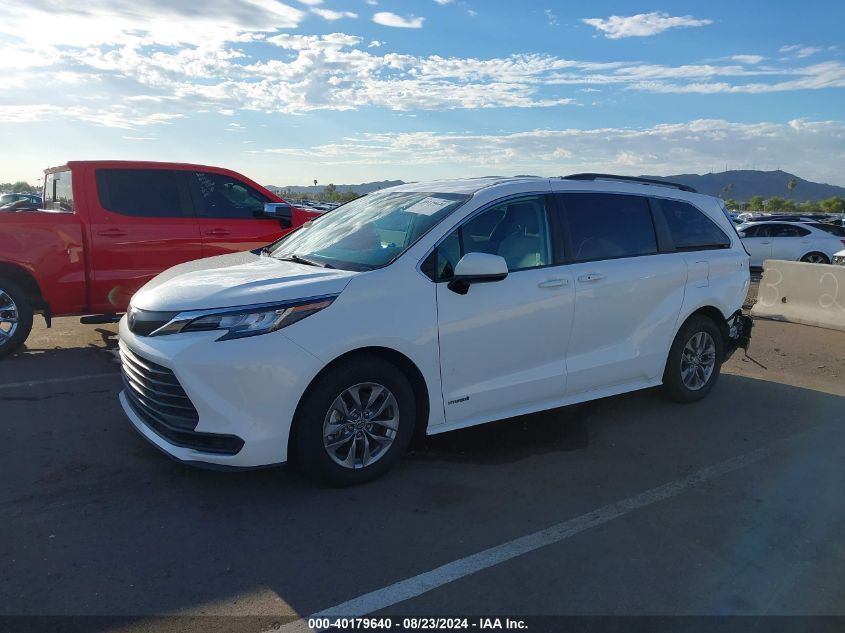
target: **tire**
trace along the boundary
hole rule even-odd
[[[292,456],[291,462],[309,477],[319,482],[338,487],[356,485],[379,477],[397,462],[406,451],[413,435],[416,422],[416,404],[413,389],[404,374],[394,365],[378,357],[356,357],[336,366],[318,378],[305,394],[296,412],[291,440]],[[355,404],[355,393],[362,407]]]
[[[5,356],[15,351],[25,342],[31,331],[33,320],[33,311],[27,296],[19,286],[11,281],[0,278],[0,358]]]
[[[705,315],[694,315],[688,319],[680,329],[670,349],[663,377],[663,389],[668,397],[677,402],[693,402],[704,398],[714,386],[718,379],[724,354],[723,334],[717,324]]]
[[[812,252],[804,255],[800,260],[801,262],[810,263],[830,264],[830,260],[825,254],[818,252]]]

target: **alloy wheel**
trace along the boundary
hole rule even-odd
[[[705,331],[699,331],[688,340],[681,354],[681,376],[683,384],[692,391],[697,391],[704,387],[710,379],[716,364],[716,345],[711,335]]]
[[[329,456],[336,464],[349,469],[363,469],[380,460],[388,451],[395,439],[399,428],[400,418],[398,403],[394,395],[383,385],[368,382],[357,384],[346,389],[333,401],[325,417],[323,425],[323,441],[324,447]]]
[[[11,338],[17,329],[19,316],[17,306],[10,295],[0,288],[0,344]]]
[[[818,253],[807,254],[802,260],[807,263],[813,263],[820,264],[827,263],[826,258],[822,255]]]

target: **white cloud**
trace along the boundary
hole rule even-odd
[[[698,19],[691,16],[672,16],[663,12],[653,12],[629,16],[611,16],[607,19],[595,18],[583,19],[582,21],[603,33],[606,38],[615,39],[630,37],[642,37],[655,35],[672,28],[687,27],[697,27],[711,24],[713,20],[705,19]]]
[[[445,5],[450,3],[454,0],[434,0],[437,4],[441,5]]]
[[[368,44],[368,48],[378,48],[384,45],[384,42],[379,40],[373,40]]]
[[[209,45],[231,40],[244,33],[270,32],[282,28],[297,28],[305,16],[305,12],[275,0],[204,0],[200,11],[194,3],[165,0],[87,0],[83,3],[59,3],[46,0],[19,2],[5,0],[0,6],[0,32],[19,39],[23,33],[35,35],[31,42],[43,49],[46,42],[51,45],[90,46],[109,44],[156,44],[161,46],[180,44]]]
[[[843,157],[842,144],[845,139],[845,122],[796,120],[785,123],[742,123],[704,119],[641,128],[539,129],[507,134],[443,134],[428,132],[362,134],[333,143],[304,148],[278,147],[249,152],[297,159],[315,170],[367,167],[370,174],[377,171],[387,177],[402,177],[409,180],[454,176],[473,176],[494,173],[508,174],[529,173],[552,176],[582,171],[664,175],[708,170],[711,166],[724,163],[725,143],[730,140],[732,163],[753,165],[761,169],[781,168],[813,178],[825,180],[841,180],[837,166],[830,163],[829,156]],[[405,172],[397,171],[397,166],[404,166]]]
[[[399,28],[422,28],[425,18],[412,16],[407,17],[403,17],[391,12],[378,12],[373,16],[372,21],[378,24],[385,26]]]
[[[317,6],[323,4],[323,0],[298,0],[300,3],[305,5],[312,6]]]
[[[339,11],[317,8],[312,8],[311,12],[327,20],[332,21],[338,20],[344,18],[354,19],[358,17],[358,14],[348,11]]]
[[[744,55],[735,55],[730,57],[731,60],[746,64],[750,64],[752,65],[760,63],[766,59],[764,56],[756,55],[742,54]]]
[[[548,9],[544,9],[544,14],[546,18],[549,25],[552,26],[558,26],[559,24],[557,15],[550,9],[546,8]]]
[[[809,57],[825,50],[824,47],[814,46],[806,46],[799,44],[791,45],[782,46],[779,50],[779,52],[789,54],[797,58],[804,58]]]

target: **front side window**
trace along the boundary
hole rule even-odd
[[[265,203],[271,201],[265,195],[239,180],[222,174],[207,172],[194,172],[200,194],[198,209],[199,217],[243,219],[251,219],[261,215]]]
[[[539,195],[508,201],[487,210],[464,223],[438,245],[432,255],[428,269],[436,281],[446,281],[452,278],[455,267],[462,256],[473,251],[498,255],[504,258],[510,272],[540,267],[553,264],[553,257],[545,198]]]
[[[656,254],[658,250],[656,235],[647,199],[643,197],[618,194],[566,193],[557,195],[568,223],[569,237],[573,260],[577,262]]]
[[[45,179],[43,203],[44,208],[50,210],[68,212],[74,212],[74,206],[71,170],[66,170],[46,174]]]
[[[292,259],[340,269],[364,271],[379,268],[388,264],[398,257],[421,237],[464,203],[470,196],[451,193],[423,192],[402,192],[373,193],[354,200],[308,223],[274,244],[270,254],[281,259]]]
[[[726,248],[730,248],[730,240],[720,228],[702,212],[690,204],[676,200],[654,199],[655,207],[662,213],[670,232],[672,239],[677,250],[686,251]]]
[[[104,209],[123,215],[137,217],[188,217],[193,215],[188,193],[180,172],[175,170],[151,169],[102,168],[96,170],[96,182],[101,205]]]

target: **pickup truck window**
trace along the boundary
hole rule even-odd
[[[74,209],[71,170],[46,173],[45,179],[43,205],[45,209],[72,213]]]
[[[265,203],[271,201],[266,196],[239,180],[222,174],[207,172],[194,172],[199,192],[198,213],[199,217],[218,218],[251,219],[262,214]]]
[[[96,170],[97,187],[101,205],[104,209],[123,215],[139,217],[192,217],[193,213],[188,190],[180,171],[163,169],[118,169],[105,168]]]

